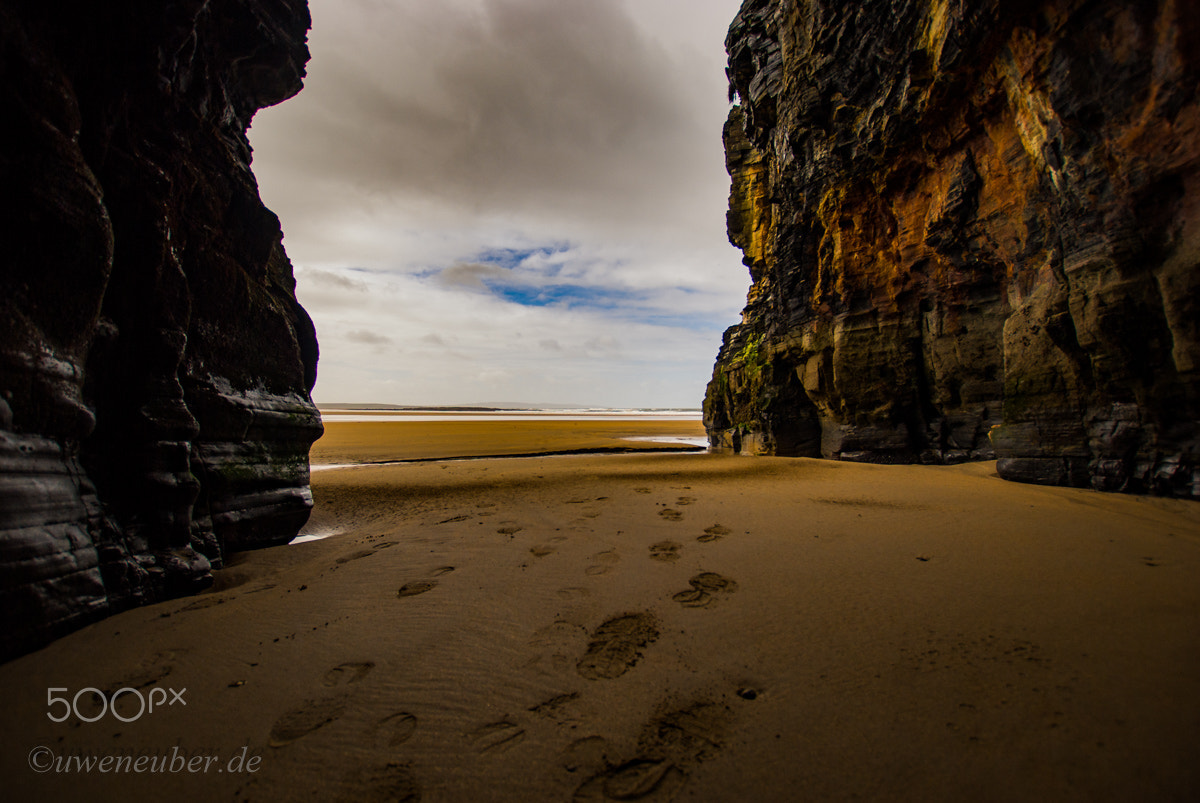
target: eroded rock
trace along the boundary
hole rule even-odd
[[[1197,102],[1199,17],[1190,5],[1054,2],[946,4],[935,0],[898,0],[852,4],[746,0],[727,37],[731,88],[740,100],[724,130],[731,184],[729,237],[742,250],[753,281],[741,324],[727,330],[705,401],[705,419],[712,444],[740,451],[886,462],[949,462],[997,458],[1000,474],[1013,480],[1200,496],[1200,374],[1200,291],[1200,106]]]
[[[69,6],[8,0],[0,4],[0,103],[6,114],[0,137],[0,237],[5,245],[0,278],[0,658],[12,656],[67,630],[122,608],[204,588],[227,550],[287,542],[305,521],[311,506],[306,453],[322,427],[309,393],[315,380],[317,349],[312,323],[295,300],[293,272],[282,247],[279,220],[260,202],[245,132],[255,111],[299,92],[308,55],[305,40],[310,18],[304,0],[182,0],[156,4],[129,0]]]

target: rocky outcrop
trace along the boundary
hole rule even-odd
[[[727,37],[731,90],[740,101],[724,130],[731,191],[728,236],[742,250],[753,281],[741,324],[727,330],[705,401],[705,419],[713,445],[742,451],[888,462],[953,462],[997,457],[1000,475],[1014,480],[1200,496],[1200,104],[1200,16],[1195,5],[1174,0],[1133,4],[1072,0],[948,3],[943,0],[870,0],[860,3],[746,0]]]
[[[255,111],[288,98],[302,88],[309,18],[304,0],[124,0],[68,4],[0,0],[0,101],[6,120],[0,131],[0,242],[0,545],[0,659],[110,612],[204,587],[227,551],[288,541],[306,520],[310,507],[307,454],[322,425],[308,394],[315,379],[317,348],[312,323],[295,299],[291,266],[283,250],[279,221],[259,200],[245,131]]]

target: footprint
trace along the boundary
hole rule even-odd
[[[634,613],[615,617],[601,624],[593,633],[586,652],[577,665],[579,675],[591,680],[616,678],[622,675],[635,665],[641,654],[641,649],[656,640],[659,634],[652,617],[647,613]]]
[[[730,715],[727,707],[707,702],[696,702],[689,706],[657,716],[645,725],[639,738],[637,757],[615,766],[609,764],[605,770],[591,777],[576,791],[573,801],[610,801],[615,800],[670,801],[680,792],[687,781],[686,769],[694,764],[712,759],[723,746],[727,736]],[[606,746],[601,739],[599,744],[586,745],[580,752],[586,757],[593,757]],[[601,760],[608,759],[601,751]]]
[[[713,572],[704,572],[692,578],[689,582],[694,587],[702,589],[711,592],[732,592],[737,589],[737,585],[735,581]]]
[[[727,708],[713,703],[699,702],[682,709],[665,714],[648,723],[644,729],[639,744],[639,749],[644,753],[666,755],[683,764],[695,761],[705,761],[715,757],[717,751],[723,746],[728,728],[729,713]]]
[[[650,556],[652,559],[664,562],[672,562],[679,559],[680,544],[672,541],[663,541],[649,546]]]
[[[459,515],[438,522],[435,524],[439,525],[451,523],[455,523],[469,520],[470,516],[466,515]]]
[[[565,600],[576,599],[590,596],[591,592],[587,588],[581,587],[567,587],[558,590],[556,593],[558,597]]]
[[[418,725],[418,719],[413,715],[406,712],[397,712],[378,721],[373,728],[373,739],[377,746],[396,747],[411,739]]]
[[[566,621],[559,619],[548,625],[534,632],[527,644],[534,647],[552,646],[575,639],[583,628]]]
[[[529,552],[536,557],[544,557],[554,553],[557,549],[555,547],[548,545],[535,545],[529,549]]]
[[[380,544],[368,549],[363,549],[339,558],[335,562],[339,565],[371,556],[381,550],[395,545],[394,541]]]
[[[659,515],[665,519],[671,521],[680,521],[684,518],[682,512],[670,508],[666,508],[659,511]]]
[[[705,607],[711,604],[713,600],[712,596],[703,590],[695,589],[676,593],[672,598],[675,601],[686,607]]]
[[[294,742],[310,733],[339,718],[345,710],[345,701],[336,697],[318,701],[308,701],[302,706],[286,713],[278,719],[272,727],[268,739],[269,747],[280,747]]]
[[[693,588],[673,595],[672,599],[686,607],[706,607],[716,602],[719,596],[735,591],[738,587],[735,582],[716,573],[706,572],[695,576],[688,581]]]
[[[419,803],[422,799],[422,788],[414,776],[409,764],[389,763],[385,766],[378,768],[356,768],[346,780],[346,785],[354,791],[346,798],[365,803]]]
[[[468,736],[475,744],[476,751],[483,754],[506,752],[525,739],[525,729],[506,719],[483,726]]]
[[[676,504],[680,506],[686,506],[691,504],[698,500],[694,497],[686,496],[681,496],[677,498]]]
[[[604,765],[609,743],[602,737],[595,734],[577,739],[568,745],[562,752],[559,759],[559,764],[570,773],[585,767],[595,768]]]
[[[542,675],[554,676],[569,672],[579,649],[580,643],[587,637],[583,627],[561,620],[557,620],[551,624],[536,631],[527,643],[536,653],[529,661],[524,664],[524,668],[531,669]]]
[[[509,524],[509,525],[499,528],[495,531],[499,534],[506,535],[510,537],[523,530],[523,527],[513,524]]]
[[[375,666],[374,662],[349,662],[341,664],[329,670],[324,676],[323,684],[328,687],[357,683],[365,677]]]
[[[718,540],[722,537],[731,533],[731,530],[719,524],[716,524],[704,530],[704,535],[698,536],[696,540],[702,542],[710,542]]]
[[[398,597],[406,597],[413,596],[427,592],[435,588],[439,583],[435,580],[421,580],[404,584],[398,591]]]
[[[580,697],[579,691],[565,694],[558,695],[528,709],[532,713],[549,718],[560,724],[574,723],[576,721],[562,710]]]
[[[669,762],[645,758],[637,758],[592,777],[577,789],[573,797],[573,801],[613,801],[634,800],[655,802],[672,800],[684,786],[686,778],[683,772]]]
[[[167,651],[158,653],[144,660],[132,674],[124,675],[122,680],[108,684],[103,691],[104,696],[111,700],[116,691],[126,687],[141,690],[157,684],[171,674],[173,667],[172,662],[181,656],[177,651]]]
[[[590,576],[597,576],[609,573],[613,570],[615,564],[620,561],[620,554],[614,549],[594,554],[590,559],[596,562],[585,569],[585,573]]]
[[[204,609],[218,605],[223,604],[227,601],[226,598],[218,597],[210,597],[190,603],[175,613],[180,613]]]
[[[336,561],[337,564],[344,564],[356,560],[368,557],[375,553],[370,549],[364,549],[339,558]]]
[[[456,570],[454,566],[442,566],[434,569],[429,573],[431,577],[438,577]]]

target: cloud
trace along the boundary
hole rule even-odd
[[[610,335],[602,335],[590,339],[584,346],[586,354],[593,357],[618,356],[622,351],[622,343],[616,338]]]
[[[344,334],[344,338],[351,342],[375,346],[391,345],[393,342],[390,338],[371,331],[359,329],[348,331]]]
[[[317,323],[322,350],[317,397],[327,402],[360,400],[358,387],[376,388],[376,400],[418,404],[461,403],[480,400],[561,402],[619,406],[697,406],[714,359],[713,343],[719,343],[721,324],[699,333],[640,320],[634,315],[616,321],[605,310],[516,305],[497,295],[463,291],[442,284],[433,277],[376,277],[371,291],[358,307],[327,311]],[[393,344],[387,353],[404,348],[396,360],[380,360],[378,353],[340,332],[385,332]],[[299,289],[302,303],[320,291],[301,282]]]
[[[363,292],[368,291],[365,283],[353,279],[341,273],[328,270],[309,269],[305,275],[306,281],[316,284],[343,290],[349,290]]]
[[[503,277],[505,270],[494,265],[486,265],[475,263],[457,263],[442,270],[436,274],[438,281],[442,284],[452,286],[482,290],[488,289],[483,280],[487,278],[497,279]]]
[[[724,215],[728,188],[719,133],[726,110],[723,39],[739,0],[534,0],[312,0],[311,62],[305,91],[285,104],[260,112],[251,131],[263,199],[283,220],[286,247],[296,267],[299,295],[317,324],[322,353],[316,397],[328,401],[462,402],[482,398],[596,403],[698,405],[724,328],[736,320],[749,281],[738,254],[725,240]],[[446,361],[477,367],[448,372]]]
[[[267,131],[270,147],[286,149],[292,163],[306,165],[307,180],[338,189],[341,196],[419,198],[422,203],[479,211],[501,204],[509,211],[536,211],[562,218],[583,214],[636,224],[654,209],[660,179],[691,186],[700,149],[685,133],[702,123],[692,100],[687,64],[672,58],[663,46],[639,30],[623,4],[590,0],[514,0],[376,3],[360,1],[336,4],[313,2],[312,60],[305,101],[293,100],[295,123],[288,132]],[[608,203],[615,193],[625,197],[622,205]]]

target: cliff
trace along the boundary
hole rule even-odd
[[[64,631],[123,608],[203,588],[228,551],[287,542],[303,524],[310,510],[307,451],[322,425],[308,394],[315,380],[317,347],[312,323],[297,302],[278,220],[259,200],[245,131],[255,111],[294,95],[302,87],[309,19],[305,0],[126,0],[62,4],[1,0],[0,5],[0,105],[6,112],[0,135],[0,242],[0,540],[0,659],[22,652]]]
[[[997,458],[1000,475],[1014,480],[1200,497],[1200,269],[1200,12],[1192,3],[1040,0],[954,4],[938,0],[872,0],[855,4],[745,0],[727,38],[731,91],[739,100],[724,130],[731,184],[729,239],[742,250],[753,281],[741,324],[727,330],[705,400],[705,420],[713,445],[741,451],[884,462],[949,462]]]

